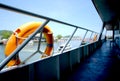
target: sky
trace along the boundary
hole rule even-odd
[[[98,14],[93,5],[92,1],[90,0],[2,0],[0,1],[3,5],[4,4],[11,6],[28,11],[34,13],[49,17],[55,19],[72,24],[78,26],[89,29],[95,31],[99,33],[102,27],[102,23],[101,19]],[[25,15],[10,11],[5,10],[0,8],[0,26],[1,24],[0,30],[11,30],[13,31],[21,25],[28,22],[35,21],[41,21],[43,22],[44,20],[37,18]],[[48,25],[50,26],[53,31],[57,34],[62,33],[66,34],[66,32],[71,33],[75,30],[73,29],[75,28],[71,27],[64,26],[58,23],[52,22],[51,21]],[[63,27],[65,28],[62,28]]]

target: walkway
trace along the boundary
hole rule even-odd
[[[100,48],[94,52],[94,54],[89,57],[83,62],[71,73],[67,79],[63,79],[62,81],[64,80],[65,81],[120,81],[120,57],[119,59],[118,54],[120,54],[119,48],[118,50],[115,46],[110,47],[110,42],[108,41],[104,43],[101,48]]]

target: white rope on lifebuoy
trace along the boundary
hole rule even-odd
[[[23,39],[24,40],[28,38],[20,37],[19,37],[17,32],[14,32],[14,33],[16,37],[16,38]]]

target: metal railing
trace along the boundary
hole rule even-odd
[[[42,32],[42,30],[44,27],[46,25],[50,22],[48,21],[52,21],[62,24],[69,26],[76,28],[75,29],[71,35],[71,36],[68,40],[63,48],[60,52],[60,53],[64,53],[63,52],[68,44],[71,40],[74,35],[78,29],[82,29],[87,31],[86,32],[83,38],[82,37],[82,42],[84,40],[88,31],[91,32],[90,40],[93,34],[94,33],[98,35],[99,33],[96,32],[85,28],[81,27],[71,24],[61,21],[51,18],[47,17],[37,14],[23,10],[19,9],[9,6],[8,6],[4,4],[0,4],[0,7],[3,9],[12,11],[23,14],[35,17],[44,19],[45,21],[34,33],[33,32],[31,36],[30,34],[30,38],[29,36],[18,48],[15,48],[17,49],[13,52],[0,63],[0,70],[3,69],[3,68],[14,56],[18,54],[21,49],[34,37],[37,33]],[[41,43],[39,43],[37,51],[34,53],[39,52],[40,44]],[[80,45],[81,47],[81,44]]]

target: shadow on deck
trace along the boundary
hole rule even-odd
[[[93,54],[84,61],[80,63],[81,64],[77,66],[70,74],[67,78],[61,80],[64,81],[62,80],[67,81],[120,81],[120,59],[119,54],[120,56],[120,50],[115,46],[114,45],[110,46],[110,41],[108,41],[104,43],[99,49],[94,52],[94,54]]]

